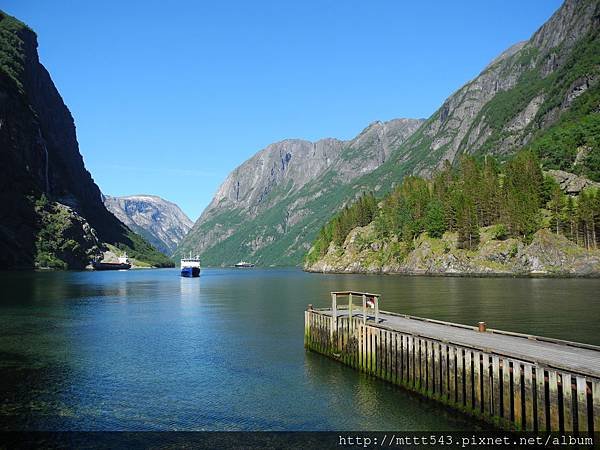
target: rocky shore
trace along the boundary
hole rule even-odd
[[[416,275],[496,276],[531,276],[600,277],[600,250],[587,250],[570,241],[562,235],[557,235],[546,229],[539,230],[529,244],[513,238],[499,239],[494,235],[493,227],[481,228],[481,241],[475,250],[458,249],[456,243],[457,237],[455,233],[446,232],[441,239],[430,238],[426,233],[416,239],[412,249],[407,248],[405,244],[397,241],[384,241],[375,239],[375,232],[372,224],[365,227],[359,227],[352,230],[341,247],[331,244],[325,256],[313,264],[308,264],[303,268],[309,272],[332,273],[380,273]]]

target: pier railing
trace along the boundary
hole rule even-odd
[[[541,432],[556,431],[600,432],[600,348],[592,345],[490,329],[416,317],[379,310],[380,295],[376,294],[344,291],[332,293],[332,308],[308,309],[305,313],[305,346],[309,349],[336,359],[350,366],[391,383],[402,386],[494,424],[500,428]]]

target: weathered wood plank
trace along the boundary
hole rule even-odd
[[[472,359],[472,352],[470,349],[466,349],[465,354],[465,371],[464,369],[465,377],[465,401],[467,408],[472,409],[473,407],[473,382]]]
[[[578,427],[578,432],[587,432],[588,430],[587,398],[587,385],[585,377],[578,376],[576,377],[577,399]]]
[[[449,345],[448,348],[448,363],[449,385],[449,400],[452,404],[456,402],[456,375],[455,371],[456,351],[453,346]]]
[[[572,386],[572,382],[571,375],[567,373],[561,373],[562,400],[563,412],[563,417],[564,431],[569,432],[573,431],[573,409]]]
[[[594,379],[592,382],[592,398],[593,424],[595,433],[600,433],[600,380]]]
[[[430,396],[434,394],[434,368],[433,345],[433,341],[426,341],[426,347],[427,369],[427,390]]]
[[[499,357],[496,355],[492,355],[492,397],[493,413],[497,418],[501,417],[501,404],[500,400],[501,396],[501,391],[500,387],[501,383],[499,365]]]
[[[548,421],[546,415],[546,406],[547,402],[546,395],[546,391],[545,372],[543,367],[537,366],[536,369],[536,388],[537,410],[537,432],[543,432],[547,431],[547,425]]]
[[[534,396],[533,371],[533,367],[529,364],[524,364],[524,374],[523,376],[524,384],[525,426],[526,431],[534,431],[535,427],[534,408],[535,397]]]
[[[442,343],[440,352],[441,364],[441,392],[444,399],[448,400],[449,396],[448,377],[448,346],[444,343]]]
[[[487,417],[491,415],[493,411],[492,396],[491,382],[490,363],[490,356],[486,353],[482,353],[482,366],[481,375],[483,388],[482,403],[483,414]]]
[[[502,363],[503,391],[503,397],[502,401],[503,405],[503,411],[502,416],[505,422],[512,422],[512,409],[511,404],[512,400],[511,377],[511,373],[510,364],[509,360],[503,358],[501,362]]]
[[[458,347],[456,354],[456,380],[457,402],[460,406],[464,405],[464,374],[463,369],[464,365],[463,352],[462,348]]]
[[[404,383],[408,383],[408,335],[401,334],[402,348],[402,380]]]
[[[440,344],[436,342],[433,349],[434,357],[433,355],[434,360],[435,374],[434,391],[437,396],[441,396],[441,375],[440,352]]]
[[[414,336],[408,336],[408,357],[409,361],[408,380],[410,387],[415,385],[414,354]]]
[[[559,406],[557,376],[557,372],[553,370],[548,370],[548,381],[549,387],[548,398],[550,413],[550,430],[559,430]]]
[[[523,407],[522,400],[522,376],[521,363],[518,361],[512,360],[513,380],[513,387],[514,409],[513,411],[514,415],[514,422],[515,426],[519,429],[523,429],[522,426],[523,416],[522,411]]]

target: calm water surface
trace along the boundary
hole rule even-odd
[[[0,326],[0,428],[5,429],[66,430],[435,430],[472,429],[480,425],[443,408],[315,354],[305,352],[303,345],[303,311],[308,303],[326,307],[330,290],[355,289],[382,293],[382,309],[470,324],[484,319],[492,327],[600,344],[600,280],[448,278],[307,274],[295,269],[205,269],[199,279],[181,279],[175,269],[115,272],[1,273]]]

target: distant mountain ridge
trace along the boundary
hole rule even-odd
[[[596,139],[600,125],[598,116],[600,69],[600,47],[598,37],[600,26],[600,2],[596,0],[567,0],[529,40],[511,46],[487,65],[479,75],[452,94],[432,116],[423,123],[415,121],[394,139],[386,138],[385,125],[370,126],[354,140],[344,143],[333,140],[305,146],[304,155],[313,147],[321,170],[314,171],[312,163],[302,167],[304,183],[299,187],[293,178],[289,183],[284,173],[290,162],[286,156],[295,141],[285,141],[267,147],[231,173],[180,246],[181,251],[199,251],[210,264],[230,263],[239,258],[250,259],[264,265],[299,264],[308,243],[331,215],[364,190],[384,193],[408,174],[429,175],[448,161],[453,164],[462,153],[483,155],[489,153],[504,157],[530,145],[539,153],[545,168],[565,170],[600,181],[600,140]]]
[[[23,23],[0,11],[0,268],[31,268],[35,267],[84,268],[92,258],[100,255],[106,244],[112,244],[136,259],[158,266],[172,265],[171,261],[130,230],[104,207],[99,189],[85,167],[78,145],[73,117],[63,101],[48,72],[39,61],[36,34]]]
[[[104,205],[120,220],[131,229],[145,238],[160,251],[168,256],[172,255],[178,245],[192,227],[193,223],[185,213],[174,203],[153,195],[132,195],[118,197],[104,196]]]
[[[315,232],[329,216],[338,202],[336,187],[350,183],[361,176],[374,170],[386,161],[394,149],[408,138],[423,122],[419,119],[397,119],[386,122],[373,122],[354,139],[347,141],[329,138],[313,142],[297,139],[289,139],[269,145],[230,173],[194,226],[178,248],[176,254],[201,253],[204,263],[214,265],[231,264],[243,259],[260,264],[296,264],[309,247]]]

